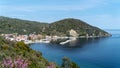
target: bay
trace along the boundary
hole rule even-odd
[[[70,43],[63,45],[55,44],[35,43],[30,46],[30,47],[35,50],[38,51],[42,52],[43,56],[50,61],[58,63],[60,65],[62,62],[62,58],[65,56],[69,57],[72,61],[76,62],[81,68],[120,68],[120,30],[105,30],[112,34],[112,37],[101,38],[97,38],[85,39],[83,38],[75,40],[77,41],[71,41]]]

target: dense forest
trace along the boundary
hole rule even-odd
[[[72,29],[74,29],[79,35],[80,36],[85,36],[86,34],[91,35],[95,34],[94,35],[96,36],[101,35],[99,34],[104,35],[108,35],[108,33],[103,30],[100,29],[96,27],[90,25],[83,21],[76,19],[71,18],[65,19],[51,23],[45,23],[33,21],[21,20],[22,19],[11,18],[0,16],[0,33],[11,33],[26,34],[32,34],[30,33],[43,34],[50,35],[67,36],[69,35],[69,31]]]

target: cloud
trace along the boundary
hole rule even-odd
[[[32,9],[31,11],[29,7],[19,6],[12,6],[6,5],[4,6],[0,6],[0,10],[4,12],[5,10],[5,12],[8,11],[23,11],[28,12],[32,11]]]
[[[34,5],[36,4],[23,6],[21,5],[22,6],[8,5],[1,5],[0,8],[3,12],[7,10],[10,11],[20,11],[27,12],[42,11],[79,11],[86,10],[94,8],[98,7],[97,8],[103,5],[104,5],[106,0],[85,0],[81,1],[78,1],[78,2],[76,5],[73,0],[73,4],[68,4],[64,5],[66,4],[62,5],[50,5],[52,4],[48,5]]]

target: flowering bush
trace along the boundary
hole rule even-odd
[[[3,63],[2,64],[3,68],[28,68],[28,60],[23,59],[19,57],[18,58],[16,57],[13,61],[12,58],[5,58],[3,59]]]

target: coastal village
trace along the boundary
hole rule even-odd
[[[1,34],[1,36],[2,36],[6,39],[12,41],[18,41],[16,42],[20,41],[24,41],[25,44],[35,43],[39,42],[48,43],[50,42],[51,36],[46,36],[39,34],[35,35],[37,34],[24,35],[20,35],[12,34]],[[57,36],[54,36],[54,38],[57,38]]]
[[[79,37],[79,35],[75,30],[71,29],[69,32],[69,36],[70,34],[69,38],[68,36],[61,36],[63,37],[59,36],[55,35],[55,36],[44,35],[40,34],[35,34],[23,35],[19,35],[15,33],[16,34],[1,34],[1,36],[2,36],[6,39],[12,41],[18,41],[16,42],[21,41],[22,41],[26,44],[37,43],[50,43],[52,39],[52,42],[54,40],[55,41],[59,39],[69,39],[65,41],[63,41],[59,44],[65,44],[69,42],[77,39],[78,37],[80,38],[88,38],[99,37],[102,35],[96,36],[94,36],[94,34],[90,36],[91,35],[86,34],[86,36],[81,36]]]
[[[52,36],[37,34],[33,34],[25,35],[11,34],[1,34],[1,36],[5,37],[5,39],[12,41],[18,41],[16,42],[20,41],[24,41],[25,44],[38,43],[50,43],[51,40],[64,39],[65,39],[69,38],[70,39],[64,42],[61,42],[62,44],[65,43],[64,44],[73,40],[77,40],[76,39],[78,36],[77,32],[72,29],[69,31],[71,37],[66,37],[68,36],[64,37],[56,36],[57,35],[53,36]]]

